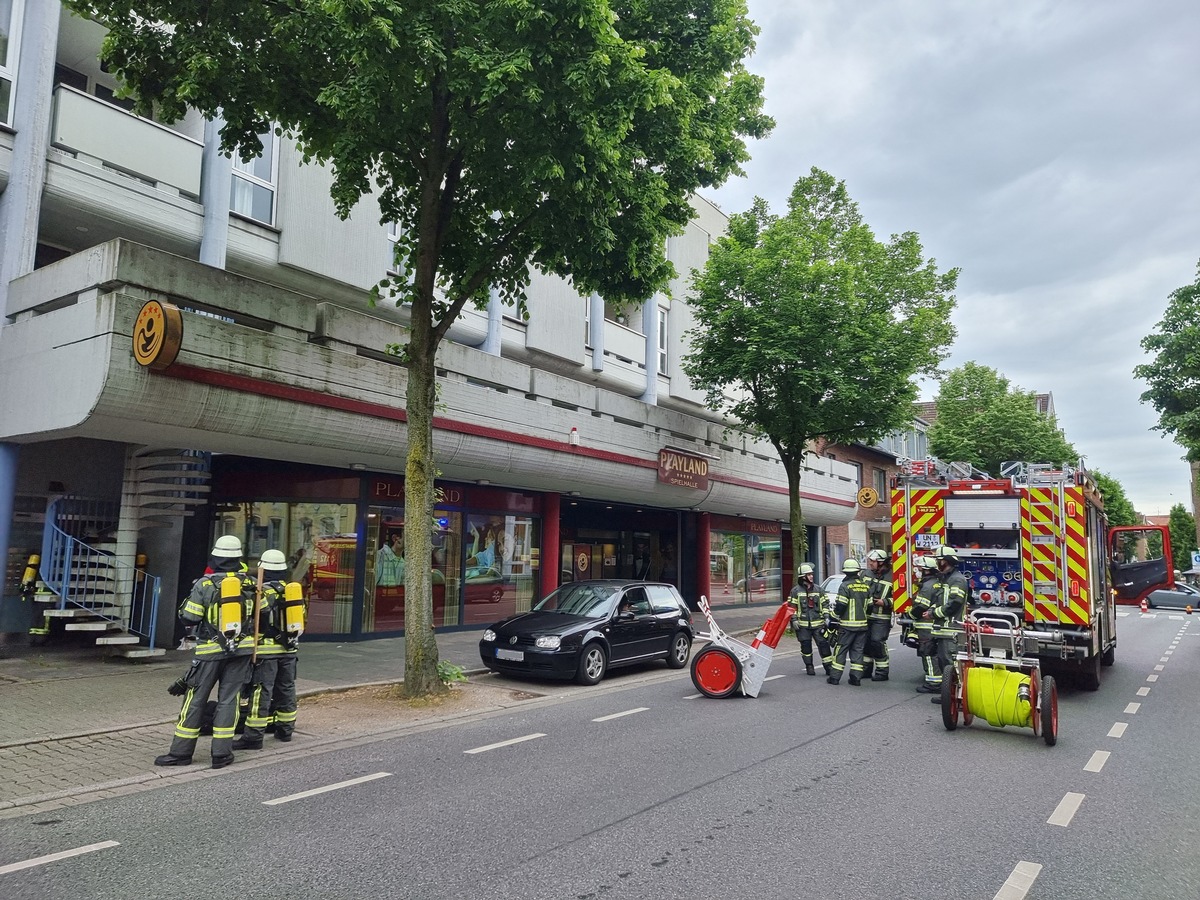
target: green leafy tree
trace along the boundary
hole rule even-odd
[[[937,419],[929,431],[930,452],[944,461],[968,462],[994,475],[999,475],[1001,463],[1008,461],[1060,464],[1078,461],[1079,455],[1058,428],[1055,420],[1038,412],[1035,393],[1022,391],[1011,386],[1008,379],[992,368],[969,362],[945,374],[937,398]]]
[[[765,136],[773,123],[761,112],[762,82],[743,67],[757,32],[742,0],[546,0],[447,0],[417,4],[390,0],[67,0],[67,5],[110,28],[103,56],[145,109],[171,121],[193,108],[222,121],[222,148],[248,159],[261,151],[258,135],[272,128],[296,142],[306,160],[330,166],[333,200],[343,218],[364,194],[374,193],[385,221],[400,224],[396,266],[407,274],[380,286],[412,311],[408,344],[397,349],[407,364],[405,506],[410,521],[431,521],[436,473],[432,442],[436,350],[466,304],[485,305],[490,287],[521,310],[531,268],[569,279],[583,293],[597,292],[614,302],[640,302],[665,285],[673,271],[665,258],[665,237],[682,229],[691,216],[690,193],[722,182],[748,157],[743,138]],[[431,537],[427,529],[405,529],[406,570],[406,693],[425,694],[442,688],[432,624]]]
[[[1110,526],[1132,526],[1141,523],[1141,518],[1128,498],[1121,483],[1114,477],[1093,470],[1090,474],[1097,484],[1103,497],[1106,515]]]
[[[1200,460],[1200,262],[1195,282],[1172,291],[1164,316],[1157,324],[1157,331],[1143,338],[1141,347],[1154,356],[1153,361],[1135,367],[1133,375],[1147,382],[1148,388],[1141,396],[1142,402],[1152,405],[1159,414],[1158,430],[1170,435],[1187,450],[1187,459],[1194,461]]]
[[[950,319],[958,270],[939,273],[933,260],[924,259],[918,236],[912,232],[877,241],[842,182],[816,168],[795,183],[785,216],[772,216],[764,200],[756,199],[750,211],[731,217],[727,235],[715,242],[704,270],[696,275],[690,300],[698,327],[690,334],[694,350],[683,366],[693,383],[706,392],[709,404],[773,443],[787,474],[794,562],[797,567],[805,558],[806,544],[799,493],[801,465],[809,443],[818,437],[841,443],[871,441],[894,429],[910,425],[917,392],[913,376],[933,374],[955,335]]]
[[[1195,517],[1183,505],[1177,503],[1170,510],[1168,523],[1174,566],[1182,571],[1191,568],[1191,552],[1197,549]]]

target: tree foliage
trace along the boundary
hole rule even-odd
[[[435,472],[432,444],[436,349],[466,304],[482,305],[493,287],[506,302],[522,305],[531,266],[614,301],[641,301],[665,284],[672,273],[663,245],[693,215],[687,198],[696,189],[720,184],[748,158],[743,138],[765,136],[773,123],[761,112],[762,84],[743,67],[756,33],[742,0],[447,0],[415,4],[392,0],[67,0],[67,5],[109,27],[104,53],[109,68],[125,81],[140,104],[170,121],[193,107],[208,117],[222,116],[221,147],[249,159],[261,150],[257,135],[272,129],[295,141],[306,159],[330,166],[336,209],[345,217],[364,194],[374,193],[385,221],[400,224],[396,267],[407,274],[385,285],[412,313],[407,347],[405,506],[410,521],[431,521]],[[430,579],[431,539],[425,529],[407,528],[405,537],[406,567],[406,690],[414,695],[439,689]]]
[[[1106,515],[1110,526],[1130,526],[1139,524],[1141,519],[1125,492],[1123,486],[1116,478],[1098,471],[1089,472],[1097,484],[1103,497]]]
[[[1141,396],[1142,402],[1152,405],[1160,415],[1157,429],[1171,435],[1187,450],[1187,459],[1194,461],[1200,460],[1200,263],[1197,263],[1197,280],[1172,292],[1164,316],[1157,324],[1155,332],[1143,338],[1141,344],[1143,349],[1154,356],[1153,361],[1135,367],[1133,375],[1146,381],[1149,387]]]
[[[937,418],[929,432],[930,452],[942,460],[968,462],[994,475],[998,475],[1001,463],[1008,461],[1060,464],[1078,461],[1079,455],[1058,428],[1054,419],[1038,413],[1035,393],[1022,391],[1011,386],[1008,379],[992,368],[969,362],[945,374],[937,398]]]
[[[709,405],[769,439],[778,453],[788,476],[794,561],[798,566],[804,555],[804,531],[799,499],[800,467],[809,443],[819,436],[838,443],[869,442],[894,429],[910,425],[917,391],[913,376],[933,374],[955,335],[950,319],[958,270],[939,273],[933,260],[925,260],[918,236],[911,232],[878,241],[841,182],[816,167],[794,184],[784,216],[772,215],[764,200],[757,198],[749,211],[731,217],[727,235],[716,242],[704,270],[694,279],[691,303],[698,326],[691,336],[694,351],[683,367],[695,385],[706,392]]]
[[[1191,568],[1191,554],[1197,547],[1195,517],[1181,504],[1177,503],[1170,509],[1168,525],[1175,568],[1185,570]]]

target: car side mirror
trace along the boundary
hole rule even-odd
[[[635,613],[630,609],[626,609],[618,611],[618,618],[624,620],[631,620],[635,618]]]

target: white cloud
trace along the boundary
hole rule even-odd
[[[815,165],[842,179],[879,236],[913,230],[942,268],[961,267],[956,341],[948,366],[972,360],[996,368],[1026,390],[1053,391],[1061,425],[1091,465],[1119,479],[1140,511],[1164,514],[1174,502],[1189,502],[1188,470],[1179,447],[1151,429],[1157,416],[1137,400],[1145,386],[1132,378],[1132,368],[1145,359],[1138,342],[1158,323],[1171,291],[1194,280],[1200,246],[1200,7],[1190,0],[1135,4],[1114,0],[869,0],[792,3],[750,0],[751,15],[763,30],[751,68],[766,78],[767,109],[779,123],[772,137],[753,146],[747,176],[715,192],[714,199],[730,212],[745,209],[756,194],[781,212],[794,180]]]

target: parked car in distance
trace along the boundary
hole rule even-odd
[[[574,582],[560,586],[529,611],[501,620],[485,630],[479,645],[482,663],[492,671],[549,678],[572,679],[589,685],[598,683],[610,668],[661,659],[671,668],[683,668],[688,662],[694,634],[690,610],[673,584],[606,579]]]
[[[1163,589],[1152,591],[1147,598],[1147,604],[1149,608],[1173,608],[1182,609],[1191,605],[1194,609],[1200,607],[1200,590],[1190,585],[1177,581],[1172,589]]]
[[[741,579],[737,581],[735,586],[738,591],[748,590],[752,592],[761,592],[769,590],[780,590],[782,583],[782,570],[778,568],[768,568],[751,574],[748,579]]]

